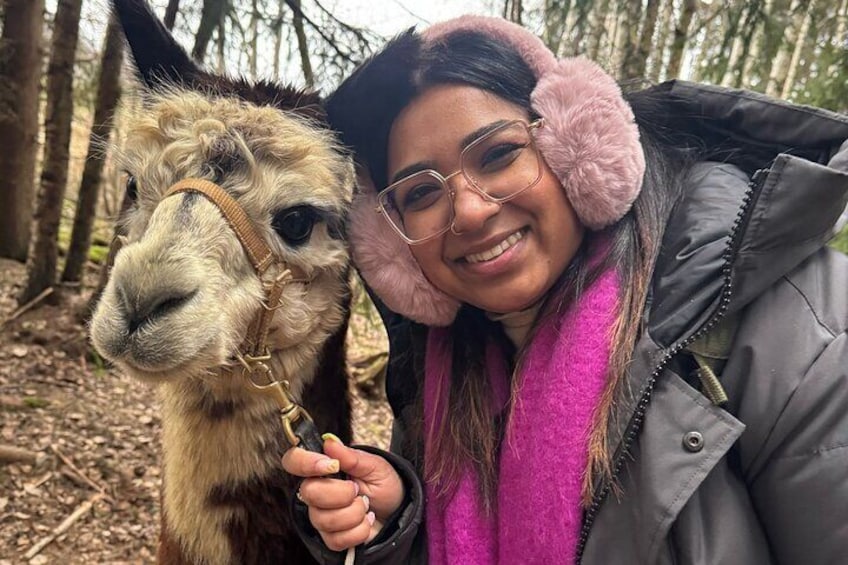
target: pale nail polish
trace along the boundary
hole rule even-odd
[[[373,525],[376,519],[374,512],[368,512],[365,517],[369,524],[369,525]]]
[[[319,461],[316,465],[317,469],[321,472],[326,474],[335,473],[339,471],[339,461],[334,459],[327,458]]]
[[[360,488],[359,484],[355,481],[351,481],[353,484],[354,491],[354,495],[355,497],[358,496],[360,489]]]
[[[362,495],[361,497],[363,500],[365,507],[366,512],[369,510],[370,506],[370,500],[368,496],[366,495]]]

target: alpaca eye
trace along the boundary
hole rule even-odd
[[[279,236],[284,239],[287,244],[294,245],[300,245],[306,242],[309,238],[311,234],[318,217],[314,209],[307,206],[297,206],[276,213],[272,220],[272,226]]]
[[[126,196],[134,203],[137,199],[137,194],[138,186],[137,179],[133,175],[129,174],[126,181]]]

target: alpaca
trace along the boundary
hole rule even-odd
[[[295,271],[306,277],[286,284],[271,319],[267,341],[273,374],[289,381],[292,393],[314,418],[317,428],[351,440],[350,409],[344,360],[344,342],[349,306],[349,257],[344,235],[345,214],[352,194],[353,167],[322,120],[320,101],[316,95],[267,83],[254,84],[212,76],[196,66],[165,29],[144,0],[113,0],[113,8],[125,31],[140,81],[140,103],[125,108],[126,139],[117,159],[127,174],[127,192],[135,203],[124,221],[127,234],[91,323],[90,332],[96,350],[128,374],[156,385],[162,402],[163,481],[161,534],[158,555],[160,563],[305,563],[314,562],[292,528],[289,507],[298,484],[281,469],[281,454],[287,446],[275,401],[251,389],[233,359],[263,301],[265,283],[280,273],[268,271],[261,279],[220,209],[200,193],[184,192],[164,197],[170,186],[188,177],[211,180],[239,203],[266,245]]]

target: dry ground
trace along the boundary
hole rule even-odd
[[[83,327],[75,319],[84,297],[65,291],[59,304],[39,307],[0,328],[0,443],[39,452],[41,461],[34,464],[0,464],[0,565],[24,563],[153,563],[158,526],[160,422],[153,390],[105,366],[90,352]],[[385,447],[388,441],[390,414],[383,398],[365,399],[353,389],[355,405],[355,433],[357,441]],[[15,310],[14,299],[24,273],[20,264],[0,259],[0,324]],[[367,356],[381,347],[380,337],[367,323],[360,325],[353,355]],[[30,560],[24,555],[80,508],[84,510],[91,500],[94,504],[62,534]]]

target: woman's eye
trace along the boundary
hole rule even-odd
[[[276,213],[272,220],[272,226],[275,231],[287,244],[296,246],[305,243],[310,237],[314,226],[318,218],[315,210],[307,206],[297,206]]]
[[[401,212],[414,211],[419,211],[425,209],[435,203],[442,194],[442,190],[440,186],[432,184],[424,184],[415,186],[404,193],[401,203]]]
[[[128,174],[126,182],[126,196],[131,202],[135,202],[137,199],[138,193],[138,185],[137,180],[132,174]]]
[[[526,145],[515,143],[503,143],[490,148],[484,152],[481,158],[480,167],[481,171],[490,171],[499,169],[507,166],[517,159]]]

